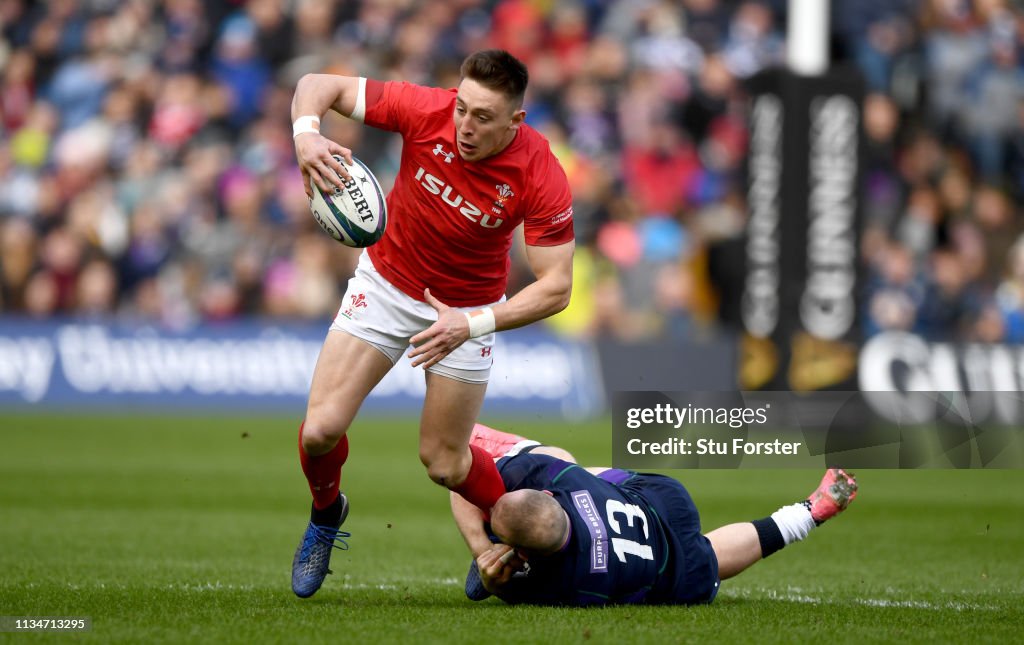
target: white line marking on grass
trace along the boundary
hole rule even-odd
[[[412,578],[407,580],[402,583],[403,588],[413,585],[446,586],[461,586],[464,581],[451,577],[445,578]],[[342,586],[347,589],[364,589],[395,590],[399,588],[399,584],[395,583],[363,583],[345,582]]]
[[[256,586],[249,584],[227,584],[216,581],[217,582],[183,583],[172,583],[167,585],[167,589],[194,592],[217,591],[253,591]]]
[[[342,582],[341,587],[347,589],[369,589],[391,591],[412,586],[461,586],[464,582],[454,577],[444,578],[414,578],[397,583],[386,582],[378,583],[352,582]],[[196,592],[238,591],[255,591],[258,585],[244,584],[224,583],[220,581],[202,581],[200,582],[172,582],[164,584],[161,588],[173,591]],[[63,587],[72,591],[94,589],[127,590],[132,586],[118,583],[109,584],[101,582],[85,583],[65,582]],[[34,582],[30,582],[24,585],[24,589],[33,589],[41,586]]]
[[[905,600],[881,598],[829,598],[819,595],[823,590],[806,590],[800,587],[790,586],[781,589],[769,588],[754,588],[724,589],[718,594],[724,598],[765,599],[815,605],[859,605],[869,607],[915,609],[934,611],[998,611],[1006,608],[995,605],[961,601],[933,602],[909,599]],[[436,578],[412,578],[397,582],[368,583],[346,581],[339,586],[344,589],[394,591],[412,586],[462,586],[463,580],[453,577]],[[239,591],[251,592],[257,589],[257,585],[224,583],[220,581],[189,583],[168,583],[162,587],[173,591],[196,592]],[[72,590],[79,590],[92,588],[126,590],[128,585],[99,583],[81,584],[66,581],[65,587]],[[33,581],[23,586],[27,589],[33,589],[40,585]],[[897,588],[887,588],[885,592],[897,595],[901,593]],[[953,596],[959,592],[945,591]]]
[[[938,603],[916,600],[900,600],[873,598],[863,598],[829,599],[806,594],[800,587],[790,587],[783,590],[759,588],[755,589],[724,590],[719,594],[727,597],[756,599],[760,597],[765,597],[769,599],[808,604],[854,604],[873,607],[888,608],[905,608],[941,611],[951,610],[958,611],[997,611],[1003,608],[993,605],[953,601]]]

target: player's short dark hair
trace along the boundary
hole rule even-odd
[[[504,50],[493,49],[479,51],[472,54],[465,59],[461,66],[460,73],[462,79],[469,78],[492,90],[503,93],[518,105],[522,104],[528,82],[528,72],[526,66],[519,60]]]

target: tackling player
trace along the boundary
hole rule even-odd
[[[505,489],[489,453],[469,445],[470,432],[481,408],[493,358],[494,332],[529,324],[565,309],[570,298],[574,244],[571,195],[566,176],[544,137],[524,123],[523,100],[528,78],[526,66],[505,51],[490,50],[473,53],[463,62],[459,87],[449,90],[345,76],[308,74],[298,81],[292,103],[293,133],[297,160],[309,195],[311,180],[326,192],[350,176],[331,155],[338,154],[350,164],[352,151],[319,135],[319,120],[329,109],[372,126],[402,134],[403,148],[398,176],[387,198],[389,223],[384,239],[363,253],[317,361],[299,441],[300,462],[313,496],[312,516],[293,560],[292,590],[303,598],[317,592],[327,574],[332,548],[348,548],[339,529],[348,512],[348,499],[339,489],[340,471],[348,456],[347,433],[363,401],[412,343],[411,359],[426,370],[426,394],[420,421],[420,458],[432,480],[454,491],[487,513]],[[536,280],[506,301],[504,294],[509,270],[513,229],[523,224],[527,260]]]
[[[503,543],[492,545],[479,511],[452,494],[452,509],[456,522],[475,558],[467,578],[466,593],[472,600],[481,600],[493,594],[510,603],[581,605],[620,603],[695,604],[712,602],[721,580],[734,576],[788,544],[805,538],[810,530],[842,511],[856,497],[856,479],[839,469],[829,469],[819,486],[805,501],[780,508],[768,518],[727,525],[702,536],[697,508],[681,483],[666,476],[603,468],[583,469],[566,452],[477,425],[472,442],[501,456],[497,463],[508,491],[492,509],[490,528]]]

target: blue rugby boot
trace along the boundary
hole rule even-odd
[[[470,600],[479,601],[486,599],[492,595],[491,593],[484,588],[477,563],[475,559],[473,559],[467,574],[465,585],[465,594]]]
[[[327,525],[318,524],[311,520],[295,553],[292,570],[292,589],[297,596],[304,598],[312,596],[321,586],[327,574],[331,573],[329,565],[333,549],[347,550],[349,547],[345,539],[351,537],[350,533],[338,530],[347,517],[349,506],[347,498],[343,493],[339,493],[339,497],[341,509],[336,522]]]

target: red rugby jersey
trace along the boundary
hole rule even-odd
[[[408,83],[367,80],[365,124],[402,134],[403,142],[401,165],[393,188],[387,197],[389,219],[385,236],[368,251],[377,270],[396,287],[414,299],[422,301],[424,288],[449,306],[469,307],[495,302],[505,293],[510,264],[509,252],[515,227],[524,222],[525,243],[536,246],[555,246],[573,240],[571,193],[566,175],[543,136],[523,123],[512,142],[499,154],[477,162],[464,162],[457,151],[453,117],[457,91],[423,87]]]

